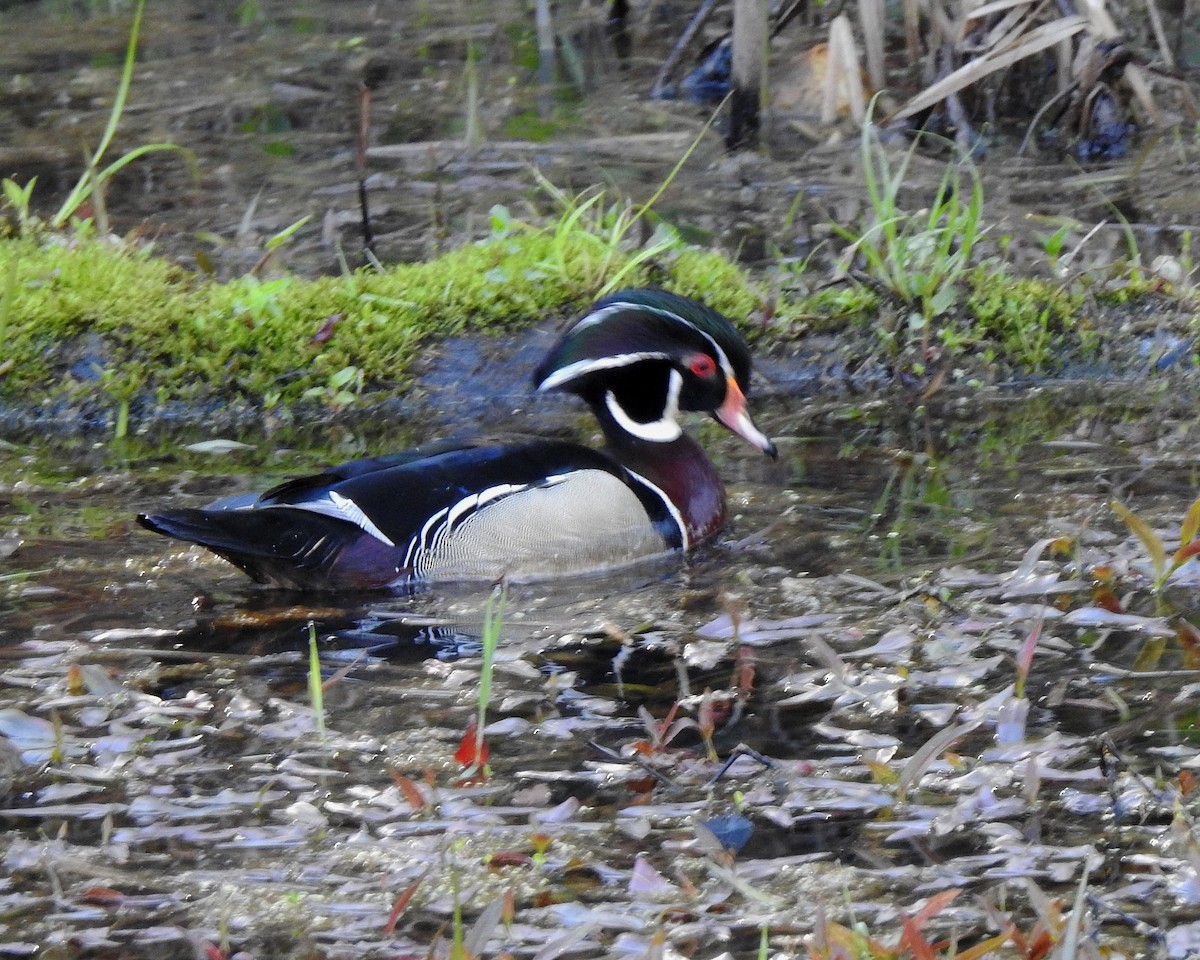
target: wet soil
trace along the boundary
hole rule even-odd
[[[114,231],[151,237],[166,256],[225,275],[243,273],[261,257],[265,240],[307,215],[314,218],[281,253],[286,268],[312,274],[362,262],[356,162],[359,89],[371,88],[368,184],[377,255],[384,262],[420,259],[487,232],[492,204],[553,212],[532,171],[569,193],[601,184],[640,203],[657,190],[711,115],[709,107],[647,98],[656,73],[678,33],[679,17],[668,10],[630,15],[630,52],[618,56],[600,5],[559,13],[560,49],[572,64],[547,95],[536,85],[536,42],[523,6],[501,2],[447,5],[377,0],[319,3],[193,4],[161,0],[147,10],[135,81],[110,158],[146,142],[176,142],[196,155],[196,178],[176,154],[151,154],[112,182],[104,205]],[[1025,130],[994,128],[982,168],[992,239],[1021,264],[1045,268],[1040,240],[1065,224],[1078,223],[1076,269],[1128,259],[1132,243],[1146,266],[1159,254],[1178,255],[1185,236],[1200,224],[1200,201],[1190,188],[1199,154],[1186,128],[1144,132],[1126,162],[1084,168],[1062,151],[1015,156]],[[864,199],[856,136],[848,129],[814,132],[811,106],[773,115],[763,153],[726,155],[718,122],[655,205],[657,213],[695,239],[757,264],[775,257],[814,257],[817,268],[835,256],[831,225],[857,222]],[[82,152],[96,144],[108,118],[129,27],[125,4],[81,18],[73,5],[45,1],[0,12],[7,35],[0,66],[12,79],[0,96],[0,172],[21,182],[38,175],[37,204],[52,211],[80,174]],[[776,41],[775,58],[784,75],[807,47],[823,38],[823,27],[798,22]],[[912,207],[937,188],[946,158],[916,156],[911,167]],[[716,36],[727,26],[718,17],[707,30]]]

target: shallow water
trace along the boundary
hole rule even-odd
[[[123,945],[134,953],[230,938],[234,946],[290,956],[307,945],[354,956],[430,943],[452,900],[451,876],[472,918],[506,888],[516,891],[519,925],[492,942],[544,948],[556,930],[579,928],[587,956],[644,950],[664,901],[691,915],[706,902],[732,913],[667,923],[673,943],[706,931],[740,956],[754,956],[760,922],[780,951],[796,951],[814,918],[794,902],[798,890],[846,890],[868,922],[885,931],[893,908],[932,886],[965,885],[988,897],[1032,880],[1053,892],[1069,885],[1083,859],[1094,858],[1091,892],[1115,910],[1190,903],[1177,861],[1163,858],[1170,802],[1129,773],[1100,774],[1101,737],[1135,764],[1192,765],[1193,713],[1184,692],[1194,658],[1144,592],[1145,551],[1105,505],[1116,494],[1168,536],[1196,492],[1196,458],[1187,405],[1170,414],[1093,386],[991,390],[924,401],[903,393],[853,406],[766,395],[754,404],[783,452],[778,464],[752,454],[717,429],[703,429],[729,486],[732,523],[718,541],[685,559],[613,577],[514,587],[508,592],[488,733],[491,775],[486,784],[454,786],[454,749],[474,706],[484,590],[436,588],[412,597],[313,598],[254,588],[225,563],[140,530],[132,514],[165,502],[200,502],[316,465],[328,455],[259,435],[225,456],[186,451],[187,436],[169,441],[13,446],[5,463],[1,631],[7,649],[0,725],[26,761],[7,797],[7,862],[13,874],[0,898],[26,918],[7,930],[14,942]],[[747,900],[710,868],[689,824],[739,808],[751,826],[737,874],[767,901]],[[715,691],[715,749],[736,762],[719,780],[694,725],[640,756],[629,747],[649,736],[638,708],[662,718],[677,700],[696,719],[705,690]],[[897,801],[894,785],[864,778],[865,762],[901,770],[935,731],[957,723],[963,738]],[[1030,716],[1023,735],[1001,735],[1017,649],[1035,624],[1045,624],[1030,679]],[[1124,851],[1171,867],[1157,881],[1099,869],[1096,840],[1116,829]],[[317,737],[306,685],[309,621],[320,641],[328,734]],[[1099,618],[1089,571],[1110,566],[1129,622]],[[407,919],[385,932],[391,901],[429,869]],[[1074,556],[1022,556],[1047,537],[1072,537]],[[341,434],[340,449],[381,450],[379,438]],[[544,859],[529,860],[530,831],[548,836]],[[1170,604],[1186,611],[1193,588],[1185,580]],[[637,879],[639,854],[666,876]],[[971,930],[981,921],[974,906],[955,916]],[[682,870],[700,890],[687,896],[675,885]],[[1144,819],[1122,828],[1124,803]],[[486,868],[487,857],[511,858],[512,866]]]
[[[766,357],[754,415],[782,451],[778,463],[756,454],[711,423],[694,422],[728,482],[731,521],[722,535],[690,556],[615,576],[511,587],[507,595],[488,728],[490,778],[465,784],[454,752],[475,709],[485,588],[434,588],[413,596],[311,597],[255,588],[223,561],[140,530],[132,516],[165,503],[198,504],[344,458],[394,449],[396,435],[486,430],[495,417],[482,395],[504,397],[514,428],[589,436],[591,422],[568,402],[530,402],[510,363],[462,387],[473,351],[449,347],[401,431],[368,418],[232,436],[148,434],[123,441],[49,438],[8,446],[0,477],[0,637],[6,645],[0,729],[21,754],[6,801],[8,883],[0,898],[27,919],[7,929],[16,942],[121,944],[135,953],[213,942],[290,957],[311,946],[347,956],[429,948],[456,898],[493,944],[548,950],[556,931],[576,930],[585,956],[639,955],[661,928],[682,949],[696,936],[752,957],[763,924],[775,949],[794,954],[815,927],[805,897],[841,916],[838,889],[882,936],[897,909],[936,888],[966,886],[977,896],[952,916],[980,936],[987,925],[977,898],[1009,897],[1008,914],[1025,927],[1041,914],[1028,882],[1065,896],[1087,860],[1093,896],[1171,929],[1191,915],[1190,868],[1171,852],[1171,787],[1151,788],[1145,776],[1193,766],[1195,729],[1188,685],[1198,658],[1182,615],[1194,612],[1195,577],[1185,570],[1156,604],[1148,591],[1149,553],[1107,506],[1112,497],[1127,503],[1169,542],[1197,488],[1191,397],[1166,374],[1135,384],[1026,385],[921,395],[899,388],[855,402],[797,395],[785,364]],[[707,833],[735,813],[749,833],[733,880]],[[310,622],[321,653],[327,734],[319,735],[307,688]],[[506,934],[488,926],[488,905],[508,889],[515,894],[519,924]],[[1038,633],[1026,701],[1012,693],[1021,644]],[[1113,846],[1160,872],[1141,879],[1104,858]],[[409,913],[389,927],[394,898],[423,876]],[[961,735],[925,757],[920,752],[944,729]],[[216,455],[213,439],[239,440]],[[712,760],[701,723],[712,723]]]

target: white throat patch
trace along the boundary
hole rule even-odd
[[[612,391],[607,391],[605,395],[605,405],[615,422],[623,429],[634,436],[647,441],[663,443],[674,441],[682,435],[682,429],[677,421],[679,397],[682,385],[682,376],[677,370],[671,369],[669,378],[666,404],[660,419],[648,422],[639,422],[630,417],[620,405]]]

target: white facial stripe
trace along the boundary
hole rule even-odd
[[[669,378],[666,404],[660,419],[645,423],[639,422],[631,418],[620,405],[612,391],[605,392],[605,405],[617,424],[627,432],[641,439],[653,442],[670,442],[676,439],[683,433],[677,421],[679,396],[682,385],[682,377],[677,370],[671,369]]]
[[[725,353],[714,338],[702,329],[679,314],[669,310],[631,302],[617,302],[609,305],[582,318],[573,329],[578,330],[602,322],[612,315],[626,311],[638,311],[665,317],[687,325],[707,340],[719,361],[722,371],[728,376],[734,376],[734,371]],[[548,380],[540,389],[547,389]],[[558,378],[559,371],[549,379]],[[598,361],[584,361],[580,363],[590,363]]]
[[[395,546],[392,540],[385,535],[354,501],[334,491],[330,491],[327,497],[293,504],[271,504],[266,509],[275,507],[305,510],[349,522],[389,546]]]
[[[613,369],[634,364],[646,360],[671,360],[668,354],[657,352],[639,352],[578,361],[555,371],[538,386],[538,391],[550,390],[576,378],[598,370]]]
[[[680,532],[682,548],[686,551],[691,548],[691,539],[682,515],[676,506],[662,489],[639,474],[629,471],[631,475],[661,498],[667,510],[673,518]]]
[[[611,303],[602,309],[586,315],[577,322],[573,329],[577,330],[594,325],[603,321],[612,315],[628,310],[647,310],[647,312],[657,312],[632,303],[625,302]]]

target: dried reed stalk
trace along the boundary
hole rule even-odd
[[[844,100],[853,119],[861,126],[866,116],[866,106],[858,54],[849,20],[844,13],[834,18],[830,25],[825,83],[821,114],[821,124],[832,124],[837,118],[839,105]]]

